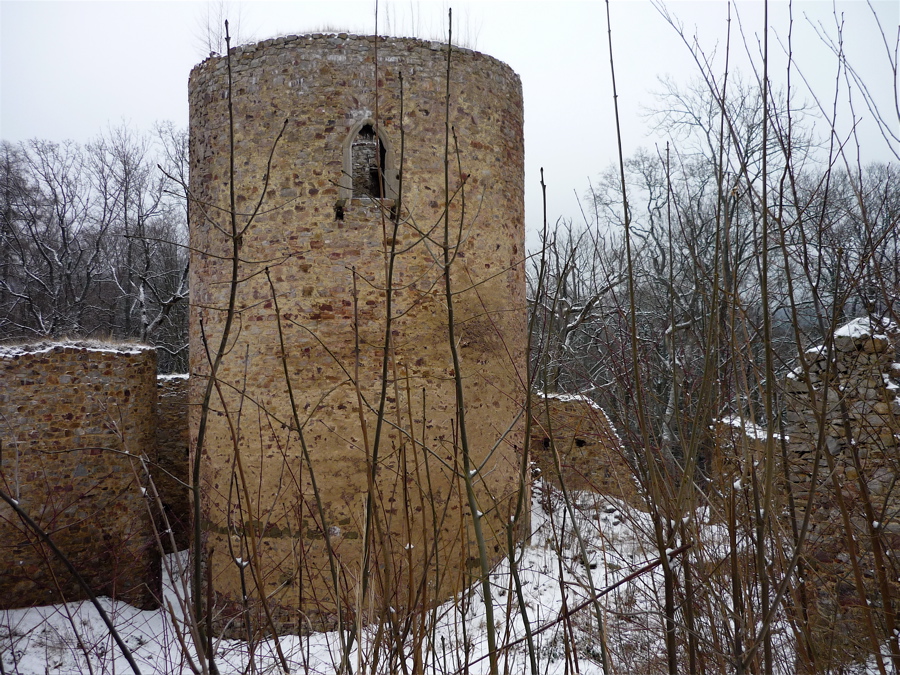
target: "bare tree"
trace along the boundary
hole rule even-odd
[[[165,176],[153,159],[157,151],[149,137],[141,137],[125,127],[113,130],[84,147],[71,143],[58,144],[42,141],[2,145],[2,178],[0,242],[4,255],[0,275],[0,336],[6,339],[70,336],[138,339],[156,344],[161,350],[160,367],[165,372],[185,369],[187,272],[185,208],[176,183]],[[171,127],[160,137],[167,142],[165,160],[174,175],[186,175],[182,137]]]

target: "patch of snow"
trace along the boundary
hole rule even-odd
[[[721,418],[717,421],[723,424],[742,430],[747,437],[753,440],[766,440],[767,436],[767,428],[745,419],[737,415],[732,414]],[[774,437],[777,441],[782,439],[781,434],[775,433]],[[785,442],[790,440],[789,436],[784,436]]]
[[[587,404],[598,411],[602,411],[602,408],[588,396],[583,394],[567,394],[553,393],[535,392],[535,396],[542,399],[557,400],[563,402],[581,402]]]

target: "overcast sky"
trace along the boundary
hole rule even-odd
[[[180,2],[57,2],[0,0],[0,138],[13,142],[32,138],[86,142],[109,126],[124,122],[139,130],[151,130],[155,122],[167,120],[187,126],[187,80],[190,69],[209,53],[203,39],[207,17],[222,3]],[[541,224],[539,169],[544,168],[549,194],[549,216],[581,219],[577,200],[595,177],[617,157],[605,5],[598,1],[511,1],[453,2],[455,33],[464,45],[506,61],[522,78],[525,99],[526,185],[526,219],[532,232]],[[894,79],[875,15],[887,34],[890,49],[896,45],[900,8],[898,0],[851,1],[801,0],[793,2],[793,42],[797,66],[829,106],[833,97],[837,59],[815,34],[814,26],[834,37],[837,16],[843,19],[844,46],[849,62],[865,75],[871,91],[897,124]],[[654,104],[660,76],[687,83],[699,72],[681,38],[648,0],[614,0],[611,5],[612,34],[625,152],[666,142],[664,136],[654,133],[645,111]],[[375,2],[227,2],[227,12],[245,39],[259,40],[281,34],[340,30],[367,34],[375,31]],[[687,37],[715,59],[718,69],[723,62],[728,4],[723,0],[668,2],[665,7],[682,22]],[[432,38],[446,34],[447,2],[380,2],[378,32]],[[763,28],[762,1],[737,1],[732,30],[743,29],[744,39],[733,38],[733,58],[749,75],[747,51],[757,56]],[[783,0],[770,2],[770,68],[778,80],[786,62],[778,40],[787,38],[789,4]],[[857,105],[864,159],[886,160],[891,157],[862,105]]]

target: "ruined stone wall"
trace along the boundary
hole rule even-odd
[[[112,347],[74,343],[0,348],[0,485],[52,538],[98,595],[107,595],[144,608],[155,607],[160,592],[159,556],[141,482],[141,467],[134,457],[155,458],[156,357],[153,348],[137,346]],[[0,609],[81,600],[84,594],[46,546],[22,522],[6,502],[0,503]]]
[[[817,347],[806,352],[808,371],[798,367],[784,380],[785,432],[798,529],[808,508],[812,511],[807,553],[803,558],[806,593],[810,599],[809,622],[814,647],[822,652],[835,650],[848,658],[864,659],[867,651],[865,623],[860,612],[861,596],[853,578],[848,537],[842,514],[841,500],[849,517],[852,538],[865,576],[866,596],[874,606],[880,606],[881,589],[875,584],[873,547],[876,537],[890,565],[896,565],[892,551],[900,550],[900,522],[896,481],[900,476],[900,366],[897,353],[900,331],[894,324],[857,319],[836,330],[832,349]],[[888,572],[895,608],[900,592],[896,570]],[[812,484],[814,462],[820,464],[817,480]],[[873,516],[869,518],[864,504],[871,503]]]
[[[569,489],[592,491],[622,500],[638,508],[645,508],[645,502],[639,496],[638,483],[625,455],[625,450],[615,429],[603,409],[587,397],[576,395],[535,395],[532,403],[531,455],[543,478],[558,486],[562,480]],[[559,472],[554,459],[554,449],[558,456]]]
[[[189,547],[190,512],[189,493],[187,487],[189,480],[189,454],[188,393],[188,375],[165,375],[157,377],[156,430],[157,462],[152,473],[164,510],[166,520],[175,540],[176,550]],[[167,550],[172,547],[169,538],[165,536],[161,540]]]
[[[251,211],[258,213],[241,237],[236,314],[229,348],[220,370],[203,455],[204,513],[216,598],[235,631],[244,634],[241,584],[256,574],[275,611],[280,630],[298,630],[301,618],[332,622],[336,604],[331,563],[339,574],[343,606],[356,606],[367,517],[367,474],[376,459],[371,560],[374,611],[427,604],[468,584],[477,565],[470,511],[462,484],[462,458],[443,280],[446,48],[438,43],[341,35],[286,36],[233,51],[237,227],[246,228]],[[453,49],[450,80],[449,236],[456,326],[470,449],[479,504],[491,559],[501,557],[509,503],[517,491],[526,362],[523,197],[523,113],[520,80],[506,65],[477,52]],[[203,340],[216,350],[224,326],[231,269],[229,231],[229,144],[225,59],[213,57],[194,69],[190,79],[192,212],[191,307],[191,403],[201,402],[210,370]],[[371,123],[384,149],[386,199],[352,199],[352,144],[360,129]],[[386,382],[382,374],[390,251],[395,250],[390,296],[393,318]],[[284,358],[311,463],[305,462],[283,373]],[[376,415],[384,382],[388,386],[381,427]],[[198,431],[199,406],[192,405],[192,435]]]
[[[857,319],[836,331],[830,363],[825,346],[808,350],[809,382],[800,367],[789,374],[784,383],[786,429],[795,498],[806,501],[811,489],[809,482],[822,421],[824,447],[818,458],[821,476],[826,478],[824,486],[836,479],[850,500],[856,502],[863,488],[873,497],[876,507],[883,507],[884,497],[891,492],[896,476],[900,427],[900,367],[897,363],[897,340],[900,336],[895,326],[871,326],[868,319]],[[882,531],[900,535],[900,521],[891,520],[882,523]],[[833,494],[816,486],[825,501],[833,501]]]

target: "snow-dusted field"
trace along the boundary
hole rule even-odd
[[[561,620],[565,607],[574,608],[588,598],[590,585],[570,518],[558,494],[544,494],[536,490],[532,518],[534,535],[521,552],[519,567],[523,595],[542,674],[563,673],[577,661],[581,673],[600,672],[598,640],[591,607],[572,614],[571,620]],[[23,675],[53,673],[121,673],[131,671],[92,605],[87,602],[0,612],[0,644],[3,672]],[[577,513],[594,586],[600,590],[653,558],[639,532],[645,524],[626,521],[619,504],[591,495],[580,495]],[[423,655],[429,671],[447,673],[466,670],[474,673],[488,671],[484,606],[480,593],[476,589],[431,613],[434,630]],[[144,611],[102,597],[104,605],[144,673],[189,673],[193,652],[183,648],[179,637],[180,627],[166,610]],[[500,663],[513,672],[529,668],[525,636],[508,563],[503,563],[492,574],[498,644],[507,645]],[[283,637],[280,644],[294,672],[334,673],[340,661],[340,639],[336,633],[320,633],[307,637]],[[221,640],[216,658],[221,673],[247,673],[250,659],[246,642]],[[254,646],[252,668],[259,672],[278,672],[272,643]],[[351,660],[356,671],[371,663],[374,629],[364,632]],[[166,598],[176,609],[180,604],[170,576],[166,578]],[[655,635],[643,639],[646,652],[656,652],[662,646]],[[165,566],[170,569],[180,561],[170,555]],[[627,585],[617,591],[628,595]]]
[[[648,515],[598,495],[578,493],[568,509],[558,492],[536,489],[532,514],[533,536],[520,553],[518,565],[524,602],[533,637],[535,660],[540,675],[601,673],[601,637],[594,605],[588,601],[591,584],[600,593],[658,560],[650,539],[651,526]],[[0,646],[3,673],[43,675],[47,673],[126,673],[131,671],[92,605],[81,603],[0,612]],[[642,571],[601,597],[605,639],[613,672],[630,674],[666,672],[661,612],[663,606],[661,573],[658,567]],[[475,588],[428,614],[429,632],[420,651],[425,673],[488,673],[486,624],[481,593]],[[144,673],[191,673],[194,654],[182,622],[165,610],[143,611],[105,598],[101,599]],[[499,565],[491,576],[497,643],[502,646],[499,665],[504,673],[530,673],[532,668],[513,579],[507,562]],[[283,636],[279,643],[293,673],[336,673],[341,659],[341,639],[337,633],[318,633],[307,637]],[[219,641],[216,659],[220,673],[280,673],[272,641],[250,646],[243,641]],[[377,631],[371,626],[362,633],[349,660],[354,672],[372,672]],[[782,621],[774,631],[781,664],[791,664],[790,641]],[[378,657],[377,672],[403,672],[398,662],[381,652]],[[166,600],[176,609],[183,595],[166,575]],[[715,551],[716,527],[706,527],[706,550]],[[710,601],[722,604],[724,626],[729,600],[726,593]],[[166,567],[178,566],[182,559],[169,555]],[[413,656],[408,649],[405,657],[411,673]],[[719,672],[711,661],[706,672]]]

